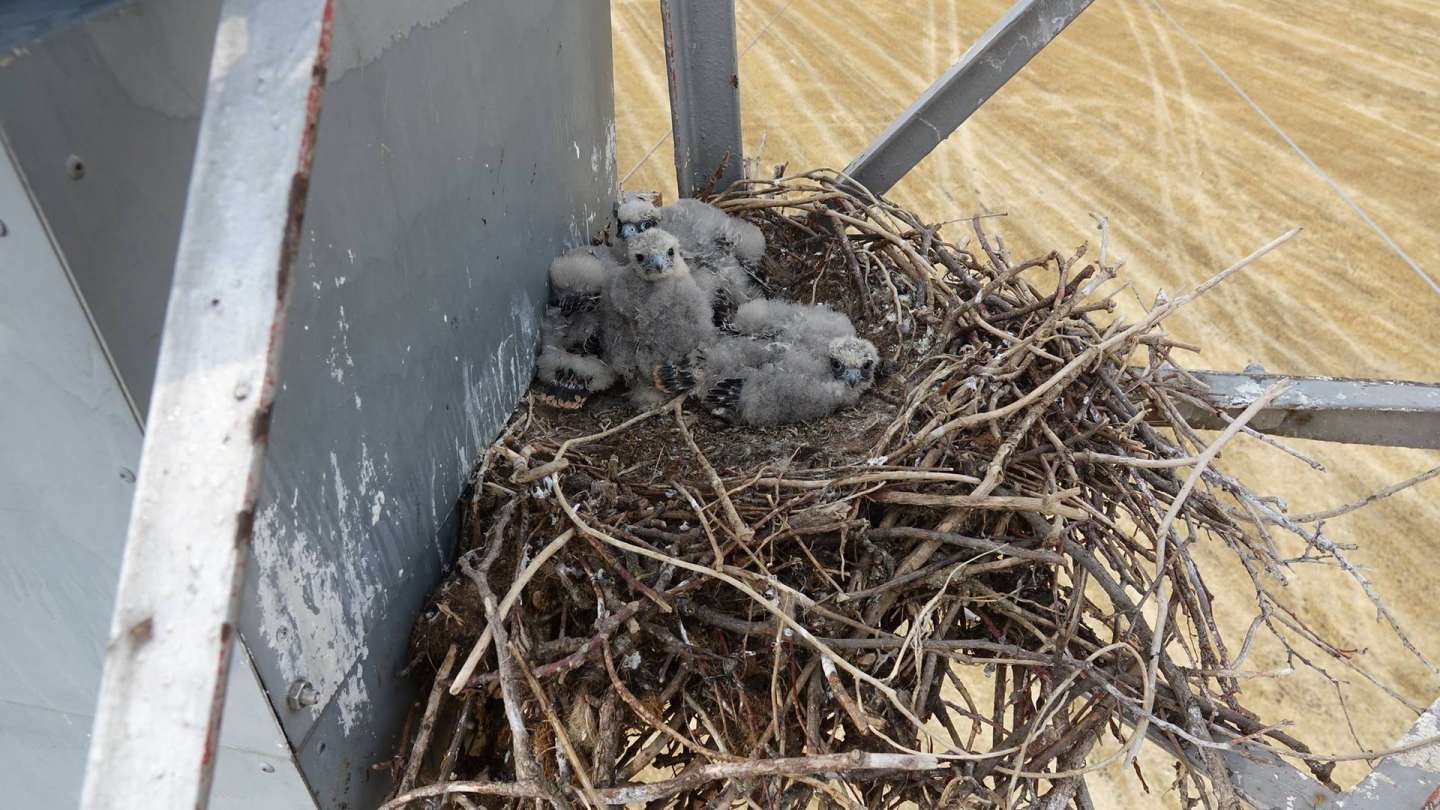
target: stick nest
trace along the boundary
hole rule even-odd
[[[1017,261],[977,217],[954,242],[910,212],[820,171],[781,180],[743,182],[715,202],[766,230],[769,279],[777,294],[843,309],[896,367],[858,407],[817,423],[768,429],[729,426],[681,401],[636,416],[617,398],[599,397],[581,415],[551,412],[531,397],[486,456],[465,512],[459,564],[414,627],[415,670],[435,677],[433,692],[406,732],[393,807],[518,805],[702,807],[899,807],[1088,806],[1083,779],[1145,736],[1176,753],[1180,795],[1229,805],[1236,799],[1219,754],[1242,744],[1304,754],[1308,748],[1245,710],[1232,651],[1220,636],[1191,543],[1218,543],[1231,550],[1253,577],[1264,628],[1284,618],[1264,588],[1286,569],[1265,527],[1283,527],[1304,536],[1316,555],[1343,559],[1334,545],[1208,464],[1219,444],[1196,435],[1179,414],[1198,403],[1160,325],[1166,315],[1240,266],[1126,324],[1094,289],[1118,269],[1101,247]],[[1098,764],[1091,750],[1108,735],[1120,753]],[[1309,770],[1326,782],[1331,766],[1315,762]]]

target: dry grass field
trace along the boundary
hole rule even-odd
[[[895,189],[891,196],[935,222],[982,212],[1006,212],[995,223],[1017,255],[1069,249],[1095,236],[1090,212],[1110,218],[1113,250],[1128,258],[1127,276],[1141,299],[1193,285],[1293,224],[1305,227],[1302,236],[1180,313],[1170,324],[1177,338],[1204,346],[1193,367],[1235,369],[1256,361],[1275,372],[1440,379],[1440,296],[1415,269],[1440,275],[1440,10],[1429,0],[1283,2],[1279,0],[1097,0],[1096,4]],[[869,2],[738,0],[740,73],[746,153],[795,168],[842,167],[1005,9],[1003,0]],[[1334,521],[1330,533],[1348,544],[1425,653],[1440,659],[1440,615],[1436,611],[1440,483],[1429,483]],[[640,161],[670,127],[657,0],[615,0],[613,26],[620,167],[627,188],[675,192],[669,140]],[[1324,473],[1242,437],[1225,452],[1220,465],[1305,512],[1353,500],[1440,463],[1440,453],[1302,442],[1294,444],[1329,467]],[[1269,722],[1285,720],[1318,751],[1340,753],[1387,746],[1409,726],[1415,715],[1352,675],[1347,677],[1348,720],[1325,679],[1298,666],[1293,675],[1250,680],[1247,693]],[[1440,697],[1440,680],[1404,652],[1356,587],[1339,572],[1300,564],[1283,597],[1342,647],[1359,651],[1357,662],[1420,705]],[[1154,753],[1143,759],[1149,794],[1131,772],[1111,771],[1098,781],[1097,802],[1108,808],[1175,806],[1170,762]],[[1216,553],[1206,574],[1234,648],[1254,614],[1249,582]],[[1274,644],[1259,646],[1245,669],[1270,671],[1287,665]],[[1336,770],[1347,785],[1369,770],[1361,761]],[[1277,130],[1283,131],[1315,164],[1307,163]]]

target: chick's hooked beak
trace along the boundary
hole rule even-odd
[[[841,378],[847,385],[854,386],[859,384],[863,379],[863,374],[861,369],[850,367],[846,367],[842,373]]]
[[[643,263],[644,267],[655,274],[660,274],[665,271],[666,263],[666,255],[657,253],[646,256]]]

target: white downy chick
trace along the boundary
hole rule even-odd
[[[763,232],[754,224],[726,213],[714,205],[692,198],[682,198],[659,209],[659,226],[675,234],[686,251],[698,257],[708,258],[715,254],[729,255],[751,268],[759,263],[765,253],[765,238]]]
[[[593,394],[611,387],[617,380],[617,375],[600,357],[579,354],[548,344],[542,347],[537,363],[537,378],[540,384],[540,399],[547,404],[563,410],[579,410]]]
[[[806,347],[812,350],[824,350],[835,338],[856,337],[856,331],[848,316],[823,304],[808,305],[773,299],[757,299],[746,303],[738,308],[733,319],[733,326],[736,332]]]
[[[781,349],[779,358],[755,367],[726,368],[707,364],[705,377],[700,389],[702,401],[720,415],[743,424],[761,426],[810,421],[828,416],[855,403],[873,385],[878,359],[876,347],[866,339],[851,336],[832,338],[822,349],[793,343]]]
[[[673,235],[655,227],[629,238],[629,263],[609,280],[602,303],[603,358],[629,383],[633,402],[640,407],[649,407],[661,401],[665,394],[654,384],[660,367],[677,362],[714,342],[716,336],[710,299],[696,283]]]
[[[613,274],[618,272],[618,265],[603,249],[586,246],[572,250],[553,260],[549,270],[550,289],[542,329],[542,340],[544,344],[587,355],[599,354],[601,321],[599,306],[604,290]]]
[[[716,326],[727,326],[736,307],[756,297],[760,292],[750,274],[733,253],[732,240],[739,238],[752,253],[758,237],[759,245],[756,262],[764,251],[764,236],[755,226],[727,215],[712,206],[693,199],[683,199],[659,210],[642,198],[630,198],[616,206],[616,215],[618,240],[613,249],[617,255],[628,258],[627,244],[630,239],[658,226],[675,236],[697,283],[710,298]],[[666,219],[680,231],[665,226]]]

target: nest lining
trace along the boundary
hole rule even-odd
[[[486,455],[467,507],[457,571],[435,593],[414,631],[415,669],[436,684],[397,756],[398,794],[387,806],[518,806],[537,799],[559,806],[763,807],[948,807],[1081,806],[1092,750],[1106,736],[1131,744],[1148,734],[1177,753],[1182,794],[1232,807],[1236,795],[1215,746],[1260,745],[1306,760],[1307,746],[1248,712],[1234,667],[1236,640],[1221,638],[1191,542],[1224,543],[1251,574],[1264,628],[1292,650],[1267,589],[1287,568],[1266,532],[1287,529],[1351,572],[1340,547],[1213,467],[1214,452],[1244,424],[1208,440],[1186,426],[1174,403],[1193,396],[1160,325],[1164,317],[1286,237],[1132,324],[1112,319],[1113,302],[1095,289],[1118,270],[1102,246],[1017,261],[977,217],[963,242],[824,170],[775,181],[746,181],[715,201],[767,231],[769,280],[776,294],[841,308],[896,366],[858,406],[816,423],[767,428],[731,427],[679,400],[637,416],[617,397],[599,397],[580,414],[553,413],[530,398]],[[1308,770],[1327,783],[1333,763],[1311,756]],[[1312,658],[1336,649],[1300,633]]]

